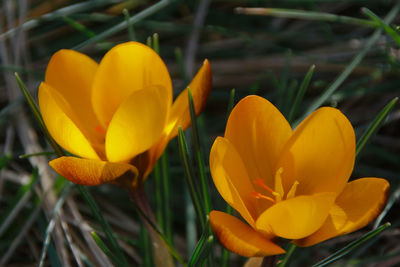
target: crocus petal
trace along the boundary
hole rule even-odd
[[[296,195],[308,195],[320,192],[336,192],[339,194],[343,189],[348,180],[353,169],[355,157],[355,136],[354,131],[349,121],[339,110],[329,107],[325,107],[317,110],[305,119],[296,129],[284,148],[277,164],[277,169],[282,168],[282,176],[284,191],[288,192],[295,182],[299,182],[297,188]]]
[[[59,92],[68,103],[73,107],[73,111],[76,115],[74,121],[77,126],[91,142],[104,142],[104,134],[95,131],[99,123],[92,108],[91,99],[91,94],[92,82],[98,66],[96,62],[89,57],[76,51],[63,49],[55,53],[50,60],[50,61],[46,70],[45,83],[47,84]]]
[[[135,91],[144,89],[154,85],[162,85],[168,93],[171,94],[171,102],[172,100],[172,83],[167,69],[161,58],[149,47],[136,42],[128,42],[113,47],[104,57],[100,63],[93,82],[92,97],[92,102],[94,110],[98,117],[103,127],[106,127],[111,120],[114,113],[122,102]]]
[[[279,155],[283,147],[292,134],[292,130],[289,124],[282,114],[267,100],[258,96],[252,95],[246,97],[239,102],[232,111],[228,120],[225,132],[225,136],[235,147],[238,152],[245,161],[245,165],[249,174],[252,179],[263,179],[265,184],[272,188],[274,187],[275,166]]]
[[[160,137],[163,131],[169,111],[171,96],[163,86],[152,86],[148,88],[134,92],[123,102],[115,113],[108,128],[106,136],[106,154],[109,161],[116,162],[127,161],[151,147]]]
[[[191,124],[190,115],[190,111],[188,105],[188,97],[186,88],[177,98],[173,103],[168,121],[164,131],[163,135],[156,144],[155,144],[149,149],[146,161],[145,171],[143,177],[146,178],[150,173],[159,157],[160,157],[167,145],[170,139],[176,136],[178,131],[178,127],[181,126],[184,130]],[[201,112],[205,105],[211,89],[211,69],[208,60],[205,60],[202,66],[189,86],[192,93],[195,110],[197,115]]]
[[[319,230],[308,237],[295,242],[296,245],[303,246],[310,246],[336,236],[343,235],[357,230],[365,226],[375,218],[381,211],[386,201],[389,190],[389,184],[386,180],[378,178],[362,178],[348,183],[342,193],[338,196],[327,220]]]
[[[100,159],[88,140],[68,115],[73,115],[72,109],[67,101],[62,97],[63,96],[50,86],[43,82],[42,82],[39,88],[39,104],[41,113],[44,121],[49,132],[58,144],[68,151],[79,156],[91,159]]]
[[[242,160],[232,144],[226,138],[218,137],[215,141],[211,149],[210,156],[210,168],[213,180],[216,187],[220,194],[233,208],[237,210],[248,223],[253,226],[254,224],[254,219],[256,215],[256,199],[252,195],[254,190],[249,178]]]
[[[256,257],[274,255],[285,253],[284,250],[241,221],[235,217],[225,213],[217,211],[211,211],[210,216],[210,223],[213,231],[216,235],[221,243],[229,250],[237,254],[247,257]]]
[[[205,105],[211,89],[212,76],[210,64],[209,64],[208,60],[205,60],[202,66],[188,87],[190,88],[193,97],[193,101],[196,113],[196,115],[200,114]],[[188,102],[188,90],[186,87],[179,95],[174,101],[168,121],[167,130],[169,138],[167,139],[171,139],[177,135],[179,125],[184,129],[190,126],[191,122],[190,113]]]
[[[98,185],[104,183],[110,182],[118,178],[127,177],[134,182],[138,173],[136,168],[130,164],[122,163],[114,163],[97,160],[84,159],[73,157],[61,157],[53,160],[49,163],[52,168],[65,178],[76,184],[87,185]]]
[[[289,239],[297,239],[305,237],[317,231],[322,225],[328,216],[329,211],[333,204],[336,196],[335,193],[319,193],[311,196],[301,196],[280,202],[272,206],[259,216],[256,222],[256,228],[257,230],[267,234],[271,233],[277,236]]]

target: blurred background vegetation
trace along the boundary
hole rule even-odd
[[[285,116],[289,116],[301,84],[310,66],[315,65],[314,72],[297,112],[292,119],[293,124],[320,104],[337,107],[351,120],[359,139],[386,105],[400,93],[400,76],[399,7],[397,1],[352,0],[348,1],[318,0],[192,0],[105,0],[83,1],[1,0],[0,8],[0,266],[35,266],[40,262],[45,266],[112,266],[112,261],[107,258],[91,236],[93,229],[105,241],[102,229],[78,190],[53,172],[48,166],[49,159],[54,156],[20,90],[13,74],[17,71],[36,100],[38,84],[44,79],[44,72],[51,55],[59,49],[75,49],[87,54],[98,61],[110,48],[119,43],[134,40],[145,43],[154,33],[158,34],[161,56],[165,61],[173,79],[175,96],[184,88],[205,58],[209,59],[213,72],[213,87],[208,103],[198,122],[202,155],[205,165],[213,209],[226,210],[226,205],[215,189],[208,171],[208,154],[215,136],[223,135],[232,89],[235,89],[234,103],[249,94],[257,94],[267,98],[278,107]],[[400,108],[396,105],[382,123],[382,127],[358,155],[352,178],[373,176],[387,178],[391,184],[389,203],[380,220],[391,222],[391,227],[337,262],[337,266],[400,266],[399,224],[400,166]],[[202,232],[194,211],[178,149],[178,143],[175,139],[169,144],[163,159],[147,182],[148,195],[161,226],[177,251],[186,261],[190,259]],[[127,193],[114,185],[102,185],[89,190],[112,229],[130,266],[152,266],[150,242]],[[290,266],[310,266],[360,237],[373,227],[369,226],[355,233],[327,241],[310,248],[295,250],[289,262]],[[216,241],[201,255],[211,255],[214,260],[208,260],[208,266],[240,266],[246,259],[226,253]],[[292,18],[287,10],[266,16],[245,14],[237,7],[265,7],[317,12],[313,18],[309,12],[301,18]],[[368,10],[383,19],[390,13],[394,17],[388,25],[372,20]],[[362,22],[356,23],[337,16],[359,18]],[[191,155],[192,139],[189,130],[186,135]],[[198,168],[193,167],[200,188]],[[191,165],[196,166],[196,156],[191,156]],[[337,15],[327,19],[326,13]]]

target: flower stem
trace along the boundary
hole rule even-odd
[[[294,251],[296,249],[296,245],[292,243],[290,243],[288,248],[287,251],[287,252],[279,263],[278,263],[277,267],[285,267]]]

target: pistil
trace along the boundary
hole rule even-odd
[[[253,192],[253,197],[255,197],[257,199],[262,199],[267,200],[273,203],[275,203],[278,201],[280,201],[280,199],[278,196],[279,194],[272,189],[272,188],[265,184],[264,180],[262,179],[256,179],[252,182],[256,185],[261,188],[266,190],[267,191],[272,194],[273,197],[266,196],[258,192],[254,191]],[[275,198],[275,199],[273,198],[274,196]]]
[[[99,133],[106,134],[106,130],[100,125],[96,125],[94,130]]]

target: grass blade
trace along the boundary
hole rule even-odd
[[[245,8],[239,7],[234,10],[240,14],[253,15],[257,15],[272,16],[276,17],[296,19],[311,20],[323,21],[335,23],[341,23],[350,24],[367,27],[377,28],[380,26],[377,22],[369,20],[361,19],[345,16],[322,12],[307,11],[303,10],[291,9],[267,8]]]
[[[91,38],[95,36],[96,34],[92,31],[82,24],[72,19],[67,16],[64,16],[63,19],[65,22],[71,26],[76,30],[82,33],[86,36]]]
[[[113,234],[109,225],[102,215],[99,208],[93,198],[90,194],[86,187],[78,185],[78,189],[85,200],[88,204],[93,214],[96,219],[100,224],[108,240],[115,252],[122,261],[126,263],[126,259]],[[29,92],[17,73],[15,73],[15,76],[19,85],[29,104],[29,105],[41,127],[46,137],[59,157],[65,155],[63,151],[60,146],[56,143],[49,133],[40,114],[39,109]]]
[[[113,0],[107,0],[105,1],[88,1],[67,6],[46,14],[38,18],[32,19],[25,22],[21,25],[11,29],[1,34],[0,35],[0,42],[12,36],[20,30],[27,31],[36,27],[43,23],[60,17],[69,15],[77,13],[83,12],[90,9],[110,4]]]
[[[163,185],[161,175],[161,170],[160,161],[158,161],[155,166],[154,171],[154,187],[155,195],[156,209],[155,214],[157,222],[160,228],[164,230],[164,226],[163,205],[163,195],[162,191]]]
[[[46,127],[43,120],[38,107],[30,93],[27,89],[25,85],[19,76],[18,73],[15,73],[15,77],[21,90],[25,97],[34,115],[34,116],[39,123],[44,133],[46,138],[49,142],[58,155],[64,155],[64,153],[62,149],[54,140],[51,136]]]
[[[136,41],[137,40],[136,37],[132,23],[129,21],[130,15],[128,9],[124,8],[123,11],[122,11],[126,21],[127,25],[129,39],[132,41]]]
[[[152,45],[153,50],[159,55],[160,50],[159,41],[159,37],[157,33],[154,33],[152,37],[153,42]]]
[[[50,220],[46,229],[43,245],[40,259],[39,263],[39,267],[42,267],[44,263],[45,257],[46,259],[47,250],[50,244],[51,237],[51,233],[52,233],[56,224],[56,221],[58,212],[64,203],[66,198],[69,194],[70,190],[74,184],[70,183],[69,182],[60,197],[57,201],[55,205],[51,215]]]
[[[377,29],[368,40],[363,48],[353,59],[349,65],[345,69],[325,91],[322,95],[311,104],[305,113],[304,117],[308,115],[316,109],[320,107],[339,87],[361,61],[373,45],[378,39],[381,34],[382,30],[381,29]],[[397,3],[391,10],[386,17],[385,20],[386,23],[390,23],[396,16],[399,11],[400,7],[400,3]]]
[[[135,209],[144,220],[148,224],[151,229],[155,231],[155,232],[165,244],[171,255],[177,260],[184,265],[185,265],[185,263],[183,259],[167,239],[163,233],[148,215],[143,211],[141,207],[134,202],[132,202]]]
[[[236,93],[235,89],[232,89],[230,93],[229,98],[227,110],[226,120],[228,120],[230,114],[234,106],[235,98],[235,93]]]
[[[8,247],[8,249],[2,256],[0,260],[0,266],[4,266],[8,261],[24,238],[26,238],[27,233],[35,222],[40,214],[41,210],[40,206],[36,206],[29,216],[27,220],[25,222],[21,230],[17,236]]]
[[[175,55],[177,63],[178,63],[179,71],[181,78],[184,80],[185,84],[189,84],[190,82],[190,81],[186,72],[186,70],[184,62],[182,50],[180,48],[176,48],[175,51]]]
[[[79,50],[88,45],[91,44],[95,43],[104,39],[105,38],[110,36],[128,27],[128,23],[131,25],[155,13],[168,5],[171,1],[172,0],[162,0],[142,11],[137,14],[126,20],[118,24],[99,34],[87,40],[72,48],[72,49],[77,50]]]
[[[380,112],[368,128],[361,137],[357,143],[356,148],[356,156],[357,156],[372,136],[382,125],[385,119],[392,109],[397,102],[399,97],[395,97],[397,98],[392,99]]]
[[[192,93],[190,88],[188,86],[188,98],[189,108],[191,120],[191,125],[193,145],[193,151],[195,155],[196,161],[200,176],[201,189],[202,193],[203,209],[204,207],[203,213],[205,218],[211,211],[211,199],[209,193],[209,189],[207,177],[205,171],[204,162],[202,152],[200,146],[200,140],[199,129],[197,121],[196,113],[194,105]],[[212,248],[209,248],[209,255],[208,266],[214,266],[214,261],[213,252]],[[212,234],[212,230],[209,226],[208,229],[209,233]],[[213,246],[213,242],[208,245]]]
[[[144,226],[142,222],[140,225],[140,231],[139,235],[140,245],[139,247],[143,255],[143,259],[142,266],[145,267],[149,267],[153,266],[152,258],[153,260],[152,254],[152,250],[151,243],[149,235]]]
[[[95,231],[92,231],[91,234],[93,238],[93,239],[99,247],[116,265],[117,266],[127,266],[127,264],[119,260],[119,258],[113,254],[110,250],[104,243],[100,237],[99,237]]]
[[[296,245],[292,243],[290,243],[286,253],[282,259],[277,266],[278,267],[285,267],[289,260],[296,248]]]
[[[12,157],[12,155],[8,154],[6,154],[0,157],[0,170],[4,168],[11,159]]]
[[[354,250],[372,238],[376,236],[391,226],[390,222],[385,224],[369,232],[360,238],[352,242],[348,245],[341,249],[324,259],[312,266],[313,267],[321,267],[326,266],[340,259]]]
[[[285,54],[285,62],[279,82],[277,89],[277,105],[280,110],[284,113],[287,105],[288,104],[286,100],[285,94],[286,94],[288,90],[287,86],[289,79],[289,75],[291,66],[292,54],[291,50],[288,50]]]
[[[400,35],[393,29],[388,25],[380,18],[370,10],[368,8],[364,7],[361,10],[362,12],[372,20],[376,22],[386,33],[392,37],[397,44],[399,47],[400,45]]]
[[[297,93],[296,97],[289,114],[288,117],[288,121],[291,125],[296,114],[297,110],[299,106],[302,101],[311,79],[315,68],[315,65],[312,65],[309,69],[304,78]]]
[[[55,152],[51,151],[44,151],[42,152],[41,152],[29,154],[20,155],[19,158],[20,159],[25,159],[30,157],[41,156],[51,156],[55,154]]]
[[[188,266],[188,267],[199,266],[203,266],[203,262],[207,259],[208,255],[212,249],[212,245],[214,240],[214,236],[210,235],[209,228],[209,224],[207,221],[207,223],[204,229],[203,228],[203,233],[199,240],[195,249],[189,261]]]
[[[397,187],[397,188],[392,194],[387,202],[387,203],[384,209],[377,218],[374,224],[373,228],[375,229],[379,226],[383,219],[392,207],[400,197],[400,186]]]
[[[166,151],[165,150],[161,158],[161,166],[163,190],[163,198],[164,220],[164,230],[166,238],[170,244],[173,244],[172,224],[171,201],[171,192],[169,175],[168,168],[168,156]]]
[[[192,135],[194,150],[196,158],[199,171],[202,190],[202,197],[204,205],[204,211],[205,215],[209,214],[211,210],[211,199],[209,193],[207,178],[205,172],[203,156],[201,152],[200,145],[200,141],[199,132],[196,115],[195,109],[193,101],[193,97],[190,88],[188,88],[188,100],[191,119]]]
[[[220,259],[220,263],[221,267],[228,267],[229,265],[229,263],[230,251],[226,249],[223,246]],[[228,120],[230,114],[234,106],[235,96],[235,89],[232,89],[230,93],[227,110],[226,120]],[[226,204],[226,207],[225,212],[229,214],[232,214],[233,210],[231,206],[228,204]]]
[[[18,214],[19,214],[26,204],[26,203],[32,195],[32,190],[38,181],[39,174],[37,168],[36,168],[32,174],[31,177],[30,181],[26,184],[20,187],[14,201],[13,201],[7,209],[4,214],[8,214],[6,216],[1,219],[0,232],[0,238],[16,218]]]
[[[32,96],[21,79],[18,73],[14,73],[16,79],[19,86],[33,113],[35,117],[40,123],[44,128],[44,122],[42,118],[40,113],[39,108],[35,102]]]
[[[189,160],[187,145],[184,135],[184,134],[181,127],[179,127],[178,137],[179,149],[181,157],[184,167],[186,175],[188,185],[190,190],[189,189],[192,199],[197,215],[199,218],[201,225],[203,229],[205,225],[205,218],[203,215],[204,208],[203,208],[201,203],[200,196],[196,188],[193,171],[190,165]]]
[[[184,192],[185,224],[185,231],[186,239],[187,255],[190,259],[191,255],[191,252],[195,250],[197,244],[198,238],[198,231],[197,226],[196,213],[194,205],[192,200],[191,199],[190,192],[189,188],[186,186],[183,188]]]
[[[85,200],[89,206],[95,218],[100,224],[106,236],[108,242],[118,257],[124,264],[125,267],[127,263],[127,262],[125,257],[120,247],[115,238],[110,226],[101,213],[99,208],[93,198],[90,194],[88,190],[85,186],[77,185],[78,188],[82,196]]]
[[[221,260],[220,258],[221,266],[222,267],[228,267],[229,265],[229,263],[230,251],[224,248],[223,249],[223,250],[221,254]]]

